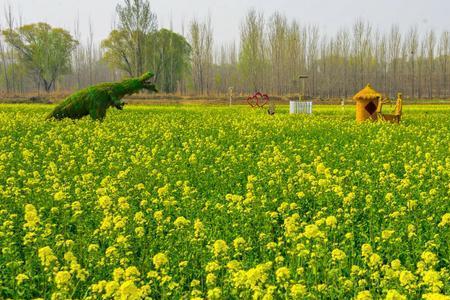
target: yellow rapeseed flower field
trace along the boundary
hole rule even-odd
[[[450,106],[406,106],[404,122],[400,125],[367,123],[358,125],[354,119],[354,109],[331,106],[319,107],[313,116],[289,115],[286,108],[279,108],[275,116],[246,107],[152,106],[127,108],[124,112],[111,111],[104,123],[90,120],[51,122],[42,121],[51,108],[47,106],[1,105],[0,111],[0,299],[346,299],[450,299]]]

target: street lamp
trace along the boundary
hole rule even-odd
[[[302,101],[305,95],[305,80],[309,78],[309,76],[307,75],[300,75],[299,78],[300,81],[302,86],[301,89],[299,101]]]
[[[229,104],[231,107],[232,103],[233,97],[233,92],[234,88],[233,87],[229,87],[228,91],[229,95]]]
[[[410,97],[412,101],[414,99],[415,89],[415,50],[411,51],[411,55],[412,69],[412,75],[411,82],[412,80],[411,89],[411,95]]]

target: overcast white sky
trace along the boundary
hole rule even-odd
[[[291,19],[296,19],[302,24],[318,24],[326,33],[333,33],[338,29],[345,26],[350,26],[358,18],[363,18],[382,30],[389,28],[393,24],[399,24],[403,30],[415,24],[423,31],[433,28],[437,31],[450,30],[450,0],[219,0],[151,0],[152,9],[157,13],[160,27],[170,27],[170,19],[173,19],[173,29],[181,34],[182,24],[186,24],[194,17],[202,20],[210,13],[217,43],[234,41],[239,38],[239,27],[243,17],[250,8],[256,8],[269,15],[276,11],[284,13]],[[96,41],[100,41],[108,35],[115,16],[115,6],[122,0],[0,0],[0,9],[10,3],[22,16],[23,23],[29,23],[43,21],[73,31],[75,20],[79,17],[81,30],[85,38],[88,31],[88,22],[92,21]],[[0,23],[4,23],[4,17],[1,13]]]

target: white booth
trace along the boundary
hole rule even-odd
[[[303,101],[290,101],[290,114],[312,114],[312,111],[313,105],[312,101],[307,102]]]

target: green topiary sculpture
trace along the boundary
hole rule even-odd
[[[115,107],[120,110],[122,110],[125,104],[122,99],[124,96],[133,94],[141,90],[145,89],[149,91],[158,92],[154,85],[150,80],[154,75],[153,73],[149,72],[138,78],[127,79],[117,83],[104,83],[92,86],[74,93],[57,106],[47,119],[55,119],[60,120],[65,118],[78,119],[88,115],[95,120],[102,120],[106,117],[106,112],[109,107]]]

